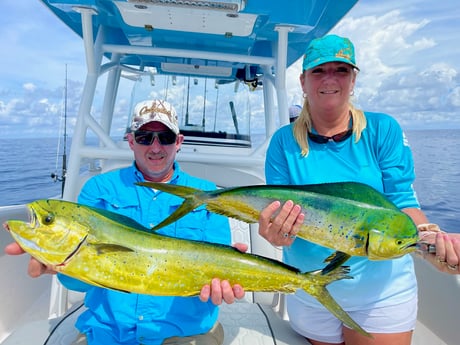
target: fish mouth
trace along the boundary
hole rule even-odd
[[[409,244],[404,247],[403,249],[407,249],[416,248],[420,245],[419,244],[418,242],[414,242],[414,243]]]
[[[409,253],[416,250],[419,246],[419,245],[418,241],[413,241],[415,242],[409,243],[407,244],[402,247],[401,246],[401,251],[405,253]]]
[[[10,231],[9,227],[8,222],[4,222],[2,225],[3,227],[6,231]]]

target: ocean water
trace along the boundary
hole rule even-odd
[[[452,129],[450,130],[439,130],[407,131],[406,133],[413,153],[416,175],[416,179],[414,184],[417,195],[423,209],[431,222],[439,224],[442,229],[451,232],[460,232],[460,227],[458,224],[458,218],[460,214],[460,129]]]
[[[36,199],[61,195],[61,183],[52,181],[51,173],[57,172],[60,176],[62,167],[62,157],[57,156],[57,149],[59,141],[57,138],[39,138],[35,139],[0,139],[0,147],[2,148],[0,152],[0,206],[26,203]],[[56,159],[59,160],[56,166]],[[62,142],[60,148],[62,152]]]
[[[444,130],[408,131],[406,133],[413,152],[416,172],[415,188],[423,209],[429,217],[430,221],[439,224],[442,229],[453,232],[460,232],[460,228],[457,224],[457,220],[460,210],[460,130]],[[62,142],[60,155],[57,155],[58,138],[47,138],[45,139],[29,139],[25,142],[9,139],[0,139],[0,144],[2,148],[0,152],[0,206],[26,203],[36,199],[61,195],[61,184],[50,177],[51,173],[60,174],[62,166]]]

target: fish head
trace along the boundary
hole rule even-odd
[[[29,212],[29,222],[17,220],[10,220],[4,223],[5,229],[10,231],[11,235],[21,248],[42,263],[48,265],[56,266],[63,265],[78,249],[84,241],[88,233],[88,231],[83,222],[75,222],[75,218],[78,217],[78,205],[73,203],[59,200],[44,199],[38,200],[26,205]]]
[[[370,260],[384,260],[397,258],[403,256],[416,250],[416,247],[418,239],[418,232],[416,227],[412,220],[405,214],[401,212],[400,214],[394,217],[391,222],[382,222],[382,229],[371,229],[368,234],[367,255]]]

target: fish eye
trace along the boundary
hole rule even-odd
[[[43,223],[47,225],[52,224],[54,221],[54,215],[50,213],[48,214],[47,215],[43,217]]]
[[[397,245],[402,245],[403,243],[403,241],[402,240],[398,240],[396,241]]]

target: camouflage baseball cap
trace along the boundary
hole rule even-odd
[[[179,128],[177,116],[176,111],[173,106],[169,103],[165,101],[161,100],[148,100],[137,103],[135,107],[130,127],[132,131],[136,131],[145,124],[156,121],[164,124],[172,131],[176,134],[179,134]]]

